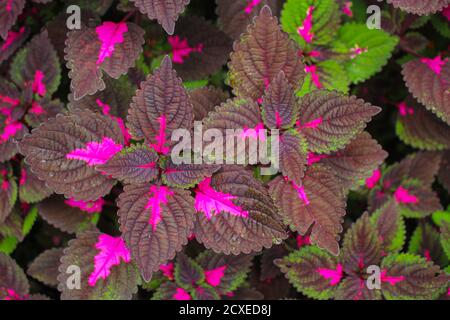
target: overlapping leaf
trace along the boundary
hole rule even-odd
[[[63,231],[72,234],[78,233],[92,227],[98,221],[98,216],[94,214],[86,212],[77,207],[70,206],[62,196],[53,196],[39,203],[38,206],[39,214],[46,222]]]
[[[339,150],[345,146],[362,131],[373,116],[380,112],[380,108],[374,106],[352,96],[348,97],[335,92],[317,91],[306,95],[301,100],[299,122],[297,128],[306,138],[308,142],[310,151],[318,153],[328,153]]]
[[[22,26],[18,31],[9,30],[6,40],[2,41],[0,39],[0,64],[8,59],[23,43],[29,35],[29,30]]]
[[[172,160],[168,159],[164,166],[163,172],[162,179],[166,185],[183,188],[188,188],[194,186],[207,177],[211,177],[213,173],[220,169],[220,165],[196,164],[174,164]]]
[[[335,298],[337,300],[351,300],[355,301],[360,300],[381,300],[381,294],[380,290],[373,290],[369,289],[366,283],[366,280],[360,277],[356,276],[351,276],[344,279],[343,280],[336,291]]]
[[[175,275],[176,282],[186,290],[190,290],[195,288],[197,284],[204,282],[205,278],[204,272],[198,263],[184,254],[183,253],[179,253],[176,260]]]
[[[263,96],[265,89],[278,74],[281,70],[284,72],[287,79],[294,88],[300,87],[304,77],[304,67],[297,52],[298,49],[293,41],[288,38],[288,35],[283,33],[278,25],[277,18],[273,16],[269,7],[265,6],[261,11],[259,16],[255,18],[254,23],[249,27],[247,32],[241,37],[240,41],[234,44],[234,51],[231,55],[231,61],[229,64],[229,82],[233,88],[236,95],[242,97],[251,98],[255,101]]]
[[[304,137],[299,133],[294,130],[288,130],[280,138],[279,146],[280,168],[282,175],[294,183],[299,186],[302,184],[302,180],[308,162],[307,159],[307,154],[308,146]]]
[[[3,300],[13,294],[20,296],[20,298],[24,298],[28,294],[29,290],[29,286],[28,281],[23,271],[12,258],[0,252],[0,299]]]
[[[275,178],[269,185],[271,195],[276,205],[291,228],[304,236],[312,226],[311,237],[311,242],[335,255],[339,255],[339,235],[343,229],[341,224],[345,213],[346,203],[342,186],[340,181],[331,170],[321,165],[316,164],[308,168],[302,181],[304,186],[297,186],[280,177]]]
[[[371,217],[371,221],[377,229],[378,235],[384,252],[399,252],[403,247],[405,240],[406,233],[404,220],[400,213],[400,211],[397,207],[395,201],[391,200],[378,210],[373,213]]]
[[[60,115],[49,120],[22,140],[20,147],[21,151],[25,156],[26,162],[39,179],[46,181],[48,187],[58,193],[81,200],[95,200],[109,193],[115,181],[97,171],[85,161],[68,158],[68,154],[81,148],[86,148],[89,143],[100,143],[106,138],[116,140],[119,145],[123,145],[123,137],[119,126],[108,117],[88,110],[77,110],[65,115]]]
[[[61,300],[127,300],[131,299],[132,295],[137,292],[137,286],[140,280],[136,267],[132,263],[123,261],[119,264],[111,267],[109,276],[105,279],[99,278],[94,287],[89,284],[89,279],[94,270],[94,266],[95,258],[99,252],[97,248],[95,247],[101,233],[95,230],[89,230],[77,235],[77,238],[70,241],[68,246],[64,251],[59,268],[58,283],[58,289],[61,293]],[[73,266],[79,267],[80,273],[80,289],[76,290],[71,289],[70,285],[72,280],[69,278],[74,272]]]
[[[184,46],[173,46],[174,55],[181,55],[181,61],[173,60],[175,64],[175,69],[181,78],[186,81],[200,80],[219,71],[227,61],[230,52],[232,48],[232,43],[228,36],[218,29],[213,25],[202,18],[193,16],[183,18],[178,22],[175,31],[175,36],[171,38],[172,40],[187,41],[187,48]],[[189,47],[191,52],[186,54]]]
[[[133,66],[136,60],[142,51],[142,46],[144,42],[144,31],[138,26],[132,23],[127,23],[121,22],[116,24],[111,22],[106,22],[97,28],[93,28],[83,25],[80,30],[74,30],[69,32],[65,51],[66,55],[67,67],[70,69],[69,76],[72,80],[71,85],[74,100],[78,100],[87,95],[94,95],[97,91],[105,90],[105,84],[102,78],[104,71],[113,78],[117,79],[123,74],[127,72],[129,68]]]
[[[63,255],[63,248],[59,249],[50,249],[45,251],[38,256],[30,265],[27,270],[27,274],[45,284],[54,287],[56,287],[58,283],[57,278],[60,259]]]
[[[366,132],[362,132],[342,150],[334,153],[321,160],[322,163],[332,168],[337,175],[342,181],[345,188],[351,189],[356,187],[361,184],[361,182],[370,177],[373,171],[379,167],[387,157],[387,154],[377,142],[377,141],[371,138],[370,134]]]
[[[157,146],[157,151],[160,152],[169,147],[170,138],[173,131],[180,128],[190,129],[192,126],[193,118],[192,105],[189,100],[189,96],[184,88],[180,79],[172,68],[172,64],[169,57],[165,57],[159,69],[155,71],[153,75],[149,76],[145,82],[141,83],[141,87],[133,98],[129,111],[128,124],[132,134],[136,139],[141,139],[145,138],[148,143]]]
[[[443,154],[441,166],[438,173],[438,179],[441,184],[446,188],[447,192],[449,192],[450,194],[450,152],[446,150]]]
[[[402,73],[407,86],[412,95],[429,110],[436,114],[440,118],[449,124],[450,124],[450,80],[445,75],[450,73],[450,60],[443,64],[442,68],[439,74],[434,71],[425,63],[417,59],[409,62],[403,65]]]
[[[50,196],[53,192],[46,186],[44,181],[38,179],[34,173],[30,169],[29,165],[22,164],[21,175],[19,181],[19,197],[22,202],[31,203],[36,203]]]
[[[45,98],[38,101],[33,101],[31,107],[25,117],[25,120],[28,125],[34,128],[38,127],[42,123],[51,118],[55,117],[57,114],[65,112],[64,105],[59,99],[51,100],[49,98]]]
[[[222,90],[218,88],[210,87],[206,87],[193,90],[188,92],[191,102],[193,106],[194,119],[197,121],[201,121],[208,116],[209,112],[214,111],[215,107],[218,106],[230,96]]]
[[[395,7],[410,13],[421,15],[426,15],[434,13],[441,10],[450,4],[448,0],[387,0],[387,3],[391,4]],[[377,1],[383,1],[379,0]]]
[[[97,166],[97,170],[113,177],[126,183],[133,184],[140,184],[150,182],[156,178],[158,174],[158,156],[155,151],[144,145],[133,145],[119,152],[105,164]]]
[[[4,222],[11,212],[13,208],[17,198],[18,189],[16,179],[10,174],[13,173],[9,171],[8,167],[4,166],[5,165],[0,165],[0,171],[1,169],[0,178],[1,183],[0,188],[1,189],[0,196],[0,223]]]
[[[260,251],[263,247],[268,248],[272,246],[274,242],[282,241],[286,236],[281,219],[268,194],[260,182],[253,177],[252,173],[235,166],[231,166],[223,169],[212,177],[210,186],[206,185],[202,188],[196,190],[196,199],[197,209],[202,208],[196,215],[197,219],[194,232],[197,240],[217,253],[234,254],[256,252]],[[210,208],[207,204],[214,204],[214,209]],[[203,209],[210,209],[206,213]]]
[[[132,258],[138,265],[144,279],[149,282],[153,273],[159,270],[159,266],[174,258],[175,254],[187,243],[187,238],[191,235],[194,224],[194,200],[188,191],[161,186],[153,185],[155,189],[152,193],[151,184],[135,186],[126,186],[118,201],[119,211],[119,221],[124,239],[131,250]]]
[[[141,13],[145,14],[152,20],[156,19],[161,25],[168,34],[174,34],[175,24],[180,14],[184,11],[185,7],[189,4],[190,0],[130,0],[139,9]]]
[[[338,270],[338,266],[339,264],[337,258],[322,250],[314,246],[308,246],[292,253],[288,256],[275,261],[276,265],[278,265],[289,281],[296,289],[309,297],[317,299],[329,299],[333,297],[336,291],[337,285],[340,280],[336,283],[330,284],[330,280],[321,275],[320,270]]]
[[[10,0],[6,1],[2,1],[0,5],[0,37],[6,39],[8,35],[8,32],[15,23],[18,17],[22,12],[25,5],[26,0]]]
[[[448,265],[448,260],[440,241],[440,235],[437,229],[435,229],[432,225],[421,222],[417,227],[413,233],[409,243],[408,252],[424,257],[428,261],[432,261],[436,264],[444,267]]]

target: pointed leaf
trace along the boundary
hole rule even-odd
[[[38,256],[30,265],[27,270],[27,274],[36,279],[49,286],[56,287],[58,283],[57,278],[60,259],[63,255],[63,248],[59,249],[50,249],[45,251]]]
[[[69,246],[65,249],[59,268],[58,283],[58,289],[61,293],[61,300],[131,300],[132,294],[137,293],[137,287],[139,280],[139,275],[134,265],[127,259],[114,261],[108,258],[116,259],[115,243],[105,243],[104,238],[110,239],[110,237],[95,230],[90,230],[77,235],[77,238],[70,241]],[[80,268],[81,274],[80,282],[81,288],[78,290],[72,290],[66,285],[71,282],[69,278],[72,274],[67,270],[72,266],[76,266]],[[91,279],[100,261],[104,261],[109,268],[109,273],[105,278],[101,277],[96,278],[95,286]],[[110,252],[106,260],[102,260],[105,255]],[[111,265],[111,261],[118,262]]]
[[[119,222],[123,233],[123,237],[131,251],[132,257],[139,267],[143,277],[147,282],[151,279],[153,272],[159,271],[159,266],[174,258],[175,254],[187,243],[187,238],[192,234],[194,214],[194,201],[189,192],[179,189],[155,185],[142,185],[138,186],[126,186],[123,193],[119,196],[118,204],[120,217]]]
[[[403,253],[388,256],[383,261],[381,266],[382,270],[381,280],[382,284],[381,288],[384,297],[389,300],[429,300],[434,299],[445,290],[445,285],[448,280],[432,262],[426,262],[426,260],[416,255]]]
[[[377,142],[377,141],[371,138],[370,134],[366,132],[362,132],[342,150],[325,157],[320,162],[332,168],[337,175],[342,181],[344,188],[351,189],[355,188],[360,185],[381,165],[388,155]]]
[[[65,112],[64,105],[59,99],[53,100],[48,99],[50,98],[45,98],[39,101],[33,101],[31,106],[32,107],[28,109],[28,113],[25,117],[26,123],[30,126],[34,128],[38,127],[40,124],[46,121],[51,118],[55,117],[57,114]]]
[[[301,235],[305,235],[312,226],[311,242],[335,255],[339,255],[339,235],[343,229],[341,224],[345,213],[346,202],[341,184],[337,177],[327,167],[316,164],[307,169],[301,187],[287,181],[282,177],[275,178],[269,185],[270,193],[276,205],[279,209],[285,220],[289,224],[293,230],[298,231]]]
[[[188,92],[191,101],[193,106],[194,120],[201,121],[208,116],[210,112],[214,111],[215,107],[220,105],[222,103],[226,101],[229,95],[221,89],[210,86],[210,87],[196,89]]]
[[[174,33],[175,25],[179,15],[184,11],[186,6],[189,4],[190,0],[130,0],[138,9],[139,7],[140,12],[147,15],[149,19],[154,20],[158,20],[158,22],[164,29],[167,33],[171,35]]]
[[[4,61],[10,58],[9,57],[13,55],[16,50],[21,47],[21,46],[28,36],[30,31],[24,27],[22,27],[16,31],[10,30],[7,35],[6,39],[4,41],[0,40],[0,65]]]
[[[227,61],[232,48],[232,43],[228,36],[221,31],[216,27],[202,18],[193,16],[189,16],[181,19],[177,24],[175,31],[175,36],[169,37],[169,43],[172,47],[174,67],[181,78],[185,81],[201,80],[219,71]]]
[[[8,33],[10,29],[15,23],[18,17],[22,12],[24,8],[26,0],[9,0],[7,1],[2,1],[0,5],[0,35],[3,39],[7,39]]]
[[[304,137],[299,133],[292,129],[285,132],[280,138],[279,148],[280,166],[282,175],[297,185],[302,185],[302,179],[305,173],[307,162],[308,164],[307,157],[308,145]]]
[[[19,182],[19,195],[20,201],[28,203],[35,203],[39,202],[48,197],[54,192],[45,186],[45,182],[37,178],[35,174],[31,171],[29,166],[23,163],[22,162],[22,167]]]
[[[288,256],[274,262],[281,270],[292,285],[300,292],[311,298],[323,300],[329,299],[333,297],[336,291],[337,287],[343,276],[342,269],[342,265],[338,262],[337,258],[322,250],[314,246],[307,246],[292,253]]]
[[[78,200],[95,200],[109,193],[115,181],[96,171],[93,165],[104,163],[118,151],[123,143],[123,138],[119,126],[107,117],[88,110],[77,110],[66,115],[60,115],[49,120],[22,140],[20,145],[21,153],[25,155],[26,162],[39,179],[45,180],[48,187],[58,193],[63,194],[67,197],[74,197]],[[111,137],[117,140],[116,144]]]
[[[177,255],[175,271],[175,279],[178,285],[187,290],[190,290],[196,288],[196,286],[203,282],[205,278],[203,271],[199,264],[184,254],[181,253]]]
[[[425,223],[420,223],[415,230],[411,237],[408,249],[408,253],[412,253],[424,257],[427,261],[431,261],[436,264],[444,267],[447,266],[449,261],[445,253],[444,248],[441,244],[439,232],[432,225]],[[443,227],[442,230],[446,230]],[[442,232],[441,236],[443,236]]]
[[[159,69],[156,70],[153,75],[147,77],[146,81],[142,83],[140,88],[134,96],[129,110],[128,125],[134,138],[141,139],[145,138],[148,143],[159,153],[167,154],[169,152],[170,138],[174,130],[183,128],[187,129],[191,129],[193,120],[192,105],[189,100],[189,96],[182,85],[182,81],[172,68],[172,63],[169,57],[166,55]]]
[[[97,170],[129,184],[140,184],[150,182],[156,178],[158,174],[158,155],[148,147],[144,145],[132,145],[132,146],[124,149],[103,165],[97,166]]]
[[[197,210],[197,219],[194,232],[197,240],[217,253],[234,254],[256,252],[260,251],[263,247],[268,248],[275,242],[281,241],[286,235],[281,222],[281,218],[278,214],[267,192],[259,181],[254,178],[251,172],[244,170],[239,167],[231,166],[215,174],[212,178],[208,178],[201,182],[196,190],[195,206]]]
[[[173,163],[171,159],[168,159],[165,165],[164,164],[162,179],[165,184],[171,186],[182,188],[189,188],[194,186],[206,178],[211,177],[213,173],[220,169],[220,165],[196,164],[183,164],[177,165]]]
[[[310,147],[310,151],[320,153],[329,153],[343,148],[363,130],[372,117],[378,113],[381,109],[352,96],[348,97],[335,92],[317,91],[304,96],[301,100],[299,121],[296,128],[306,137]]]
[[[439,56],[433,59],[424,58],[420,60],[413,60],[403,65],[402,74],[408,88],[412,95],[429,110],[436,114],[440,118],[449,124],[450,124],[450,94],[449,90],[450,84],[450,79],[446,79],[445,74],[449,74],[450,64],[450,59],[442,60]]]
[[[251,98],[255,101],[263,96],[264,91],[267,87],[280,71],[284,72],[288,81],[295,89],[299,87],[303,81],[304,75],[304,67],[297,53],[297,48],[294,42],[285,35],[281,30],[276,17],[273,16],[269,7],[265,6],[261,11],[259,16],[255,18],[254,23],[249,27],[247,32],[241,37],[240,41],[234,44],[234,51],[231,55],[231,61],[229,64],[229,81],[236,96]]]
[[[381,300],[381,292],[378,290],[370,290],[366,284],[366,280],[354,275],[346,278],[342,281],[337,290],[335,296],[335,300]]]
[[[28,295],[29,289],[29,284],[26,276],[23,271],[12,258],[0,252],[0,300],[6,300],[13,295],[17,295],[21,297]]]

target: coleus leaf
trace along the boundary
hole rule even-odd
[[[29,284],[26,276],[23,271],[12,258],[0,252],[0,300],[11,300],[16,299],[20,300],[26,298],[28,294],[29,290]]]
[[[314,164],[308,168],[302,181],[303,185],[299,186],[292,183],[281,177],[275,178],[269,185],[269,191],[274,201],[284,218],[286,223],[290,225],[292,229],[304,235],[312,228],[310,239],[312,244],[324,249],[335,255],[339,255],[339,246],[338,242],[339,236],[343,229],[341,224],[345,213],[346,202],[342,186],[339,180],[331,170],[324,166],[318,164]]]
[[[255,101],[262,97],[266,88],[279,73],[283,71],[288,81],[295,89],[299,87],[303,81],[304,76],[304,66],[297,52],[298,49],[293,41],[288,38],[288,35],[283,33],[278,25],[277,18],[273,16],[269,7],[265,6],[261,11],[259,16],[255,18],[254,23],[249,27],[247,32],[241,37],[240,41],[234,44],[234,51],[231,55],[231,61],[229,64],[229,82],[236,96],[247,98],[251,98]]]
[[[322,250],[315,246],[307,246],[295,251],[282,259],[275,260],[275,264],[279,267],[291,284],[300,292],[311,298],[323,300],[332,298],[336,292],[337,286],[341,281],[343,274],[342,264],[339,263],[338,259],[327,252]]]
[[[38,127],[42,123],[51,118],[55,117],[56,115],[65,111],[63,103],[59,99],[51,100],[49,98],[45,98],[38,101],[33,101],[31,104],[31,108],[29,108],[25,118],[26,123],[30,126],[34,128]]]
[[[208,114],[212,111],[229,97],[229,95],[221,89],[210,86],[205,88],[199,88],[188,92],[191,102],[193,106],[194,120],[201,121],[208,116]]]
[[[450,86],[450,78],[447,76],[450,72],[450,59],[443,59],[439,56],[433,59],[424,58],[413,60],[403,65],[402,74],[408,88],[412,95],[429,110],[436,114],[440,118],[449,124],[450,124],[450,93],[448,89]]]
[[[138,272],[136,268],[130,261],[129,253],[121,238],[115,238],[101,233],[95,230],[89,230],[78,234],[76,239],[71,240],[68,247],[64,251],[59,268],[58,283],[58,289],[61,293],[61,299],[66,300],[122,300],[131,299],[132,295],[137,292],[137,286],[140,280]],[[68,270],[71,266],[78,266],[80,269],[80,284],[81,288],[78,290],[71,290],[68,285],[71,282],[69,278],[71,274]]]
[[[376,227],[371,222],[368,214],[366,212],[362,217],[357,220],[346,233],[344,239],[342,253],[342,259],[344,262],[343,267],[346,274],[356,276],[364,272],[367,267],[373,265],[379,265],[381,261],[381,242]]]
[[[155,184],[148,185],[126,186],[118,201],[120,227],[123,233],[123,237],[130,249],[133,259],[138,265],[143,277],[147,282],[151,279],[153,272],[158,271],[161,265],[174,258],[175,254],[187,243],[187,239],[191,235],[194,224],[194,201],[189,192],[181,189],[167,187]]]
[[[195,207],[197,211],[197,219],[194,232],[198,241],[217,253],[234,254],[255,252],[260,251],[263,247],[268,248],[275,242],[282,241],[286,236],[280,217],[267,192],[260,182],[253,177],[251,172],[235,166],[225,167],[211,178],[207,178],[201,182],[195,191]]]
[[[26,163],[30,165],[31,169],[40,180],[45,180],[48,187],[57,193],[63,194],[67,197],[74,197],[78,200],[95,200],[109,193],[115,181],[95,170],[94,166],[105,163],[119,151],[122,149],[123,137],[119,126],[108,117],[88,110],[76,110],[66,115],[59,115],[55,118],[50,119],[22,140],[20,145],[21,153],[24,154]]]
[[[0,224],[3,223],[10,214],[16,202],[17,198],[18,189],[16,181],[12,174],[11,168],[8,166],[0,164],[0,183],[1,181],[0,188],[1,189],[0,196]]]
[[[181,78],[186,81],[200,80],[219,71],[227,61],[230,52],[232,48],[232,43],[228,36],[209,22],[199,17],[191,16],[182,18],[177,24],[175,31],[175,36],[169,37],[169,43],[172,47],[174,67]]]
[[[348,23],[344,25],[339,29],[337,37],[333,45],[334,51],[348,56],[347,61],[345,64],[345,69],[352,83],[357,83],[364,81],[380,71],[384,65],[386,65],[392,53],[398,42],[398,38],[393,36],[382,30],[374,29],[368,29],[365,24]]]
[[[380,290],[370,290],[366,284],[366,280],[358,276],[349,276],[342,280],[335,294],[335,299],[338,300],[381,300],[381,294]]]
[[[172,68],[172,63],[169,57],[166,55],[159,69],[156,70],[153,75],[147,77],[146,81],[141,83],[141,88],[137,90],[130,106],[128,120],[127,124],[134,138],[139,139],[145,139],[158,153],[167,154],[170,149],[170,138],[173,131],[181,128],[190,129],[193,125],[193,119],[192,104],[190,103],[188,94],[182,84],[182,80],[178,77],[176,72]]]
[[[44,200],[38,204],[39,215],[48,223],[64,232],[72,234],[78,233],[90,228],[95,225],[98,219],[97,213],[101,212],[95,202],[85,202],[83,210],[74,204],[72,199],[65,199],[61,196],[54,196]]]
[[[308,161],[307,156],[308,144],[302,134],[292,129],[287,131],[280,137],[279,146],[280,168],[282,175],[297,185],[301,185]]]
[[[57,249],[55,248],[47,250],[42,253],[35,259],[33,261],[28,268],[27,274],[45,284],[49,286],[56,287],[58,283],[57,279],[58,271],[60,260],[63,255],[63,249],[61,248]]]
[[[198,164],[185,164],[175,165],[172,161],[169,157],[163,167],[162,181],[167,185],[175,187],[184,188],[188,188],[193,187],[207,177],[211,177],[213,173],[220,169],[220,165]]]
[[[441,229],[441,237],[440,239],[442,247],[447,256],[447,257],[450,261],[450,223],[444,223]]]
[[[424,150],[440,150],[450,148],[450,127],[445,122],[438,118],[432,113],[416,102],[408,100],[400,105],[404,107],[401,108],[397,118],[396,131],[398,137],[405,143],[413,147]]]
[[[184,254],[180,252],[177,256],[175,270],[175,279],[178,285],[187,290],[195,289],[197,286],[205,281],[205,275],[202,269],[198,263]]]
[[[394,199],[399,205],[400,211],[405,217],[416,218],[422,218],[428,216],[434,212],[442,209],[438,196],[430,187],[426,187],[417,182],[411,181],[413,182],[406,183],[402,186],[396,189],[394,193]]]
[[[216,0],[217,5],[217,9],[216,11],[219,17],[219,24],[225,33],[230,36],[233,40],[238,39],[240,35],[246,31],[248,25],[252,23],[254,17],[258,15],[263,6],[267,5],[271,8],[272,12],[277,12],[279,5],[276,0],[249,0],[245,1],[239,0]]]
[[[180,14],[184,11],[185,7],[189,4],[190,0],[130,0],[138,9],[139,7],[140,12],[147,15],[149,19],[154,20],[155,18],[168,34],[172,35],[174,32],[176,22]]]
[[[317,1],[313,0],[300,1],[292,0],[288,0],[285,4],[281,15],[281,19],[283,30],[289,34],[292,39],[293,39],[303,47],[307,44],[312,42],[318,45],[326,45],[332,40],[340,23],[340,14],[338,4],[332,0],[321,0]]]
[[[206,276],[206,282],[213,287],[222,295],[232,292],[244,284],[251,267],[254,255],[232,255],[216,254],[210,251],[205,251],[196,258],[197,263],[201,266]],[[211,278],[212,272],[219,273],[220,276],[213,279]]]
[[[29,30],[24,27],[22,27],[16,31],[10,30],[7,35],[6,39],[4,41],[0,41],[0,64],[8,59],[23,43],[29,35]]]
[[[121,23],[105,22],[96,28],[84,26],[79,30],[74,30],[69,32],[65,51],[66,55],[67,67],[70,69],[69,76],[72,80],[71,85],[74,100],[78,100],[87,95],[94,95],[97,91],[105,90],[105,84],[102,78],[103,70],[111,77],[116,79],[129,70],[133,65],[142,51],[142,46],[144,42],[144,31],[138,26],[132,23],[119,22]]]
[[[371,176],[374,170],[378,168],[388,156],[388,155],[377,142],[377,141],[371,138],[370,134],[366,132],[362,132],[344,148],[344,149],[323,157],[318,156],[320,162],[330,167],[342,181],[344,188],[348,189],[352,189],[360,185],[364,181]],[[310,162],[314,162],[315,157],[310,155],[309,160]]]
[[[441,166],[438,173],[438,179],[441,184],[445,187],[448,193],[450,193],[450,151],[447,151],[443,153]]]
[[[152,298],[152,300],[191,300],[193,299],[189,292],[182,288],[178,286],[177,285],[176,283],[172,282],[163,282],[157,289],[155,293]]]
[[[0,5],[0,37],[6,40],[10,29],[15,23],[18,17],[22,12],[24,8],[25,4],[25,0],[10,0],[6,1],[2,1]]]
[[[305,68],[309,78],[310,78],[309,82],[313,81],[308,91],[309,92],[313,90],[318,89],[324,88],[330,90],[335,90],[347,94],[349,91],[349,87],[351,82],[349,78],[348,74],[343,65],[336,61],[332,60],[326,60],[318,62],[316,65],[315,64]],[[305,85],[307,85],[307,81],[305,79]],[[305,91],[305,88],[301,89]]]
[[[31,203],[36,203],[50,196],[54,192],[45,186],[45,182],[37,178],[35,174],[31,171],[29,166],[23,163],[22,163],[20,176],[19,183],[19,197],[22,202]]]
[[[211,286],[203,285],[199,285],[193,292],[193,296],[195,300],[218,300],[221,298],[220,297],[214,288],[209,287]]]
[[[261,256],[260,266],[261,270],[260,275],[260,280],[263,281],[270,282],[282,275],[280,269],[276,266],[275,261],[286,256],[290,252],[286,248],[284,244],[280,244],[282,245],[277,245],[270,248],[271,249],[264,250]]]
[[[371,221],[373,223],[377,230],[382,249],[382,254],[399,252],[403,248],[406,235],[405,222],[394,200],[389,201],[379,209],[372,214]]]
[[[140,184],[150,182],[156,178],[158,174],[158,156],[155,151],[144,145],[132,145],[118,153],[105,164],[97,166],[97,170],[129,184]]]
[[[344,147],[362,131],[373,116],[380,112],[380,108],[374,106],[352,96],[345,96],[336,92],[320,91],[316,91],[306,95],[301,99],[299,120],[297,124],[297,128],[306,138],[308,142],[310,151],[318,153],[328,153],[339,150]]]
[[[440,240],[440,235],[438,231],[432,225],[421,222],[417,227],[413,233],[410,239],[408,250],[409,253],[415,254],[424,257],[427,261],[431,261],[436,264],[444,267],[448,265],[448,260],[443,247]]]
[[[447,288],[445,286],[448,280],[432,262],[427,262],[425,259],[413,254],[402,253],[391,255],[383,259],[381,267],[382,271],[381,286],[382,292],[384,297],[389,300],[427,300],[434,299]]]
[[[266,90],[263,98],[262,99],[262,114],[265,125],[270,128],[286,129],[292,127],[298,115],[298,106],[295,98],[294,91],[283,71],[280,71],[278,75],[275,77]]]
[[[111,6],[114,1],[115,0],[99,0],[92,2],[94,1],[84,0],[63,0],[69,5],[77,5],[84,10],[89,11],[87,10],[97,13],[102,16],[104,15]]]
[[[426,15],[434,13],[441,10],[450,4],[449,3],[448,0],[391,0],[387,0],[387,3],[392,4],[395,8],[399,8],[407,12],[420,15]],[[379,0],[377,1],[383,1]]]
[[[0,161],[3,162],[8,161],[16,155],[18,151],[18,147],[17,143],[28,131],[25,125],[18,121],[12,120],[9,118],[4,119],[0,114],[0,120],[4,120],[0,122]]]
[[[45,30],[31,39],[28,45],[18,52],[12,63],[10,71],[10,77],[19,87],[23,88],[31,86],[33,93],[41,97],[45,96],[50,97],[57,89],[59,85],[61,77],[61,68],[57,53],[49,39],[48,32]]]

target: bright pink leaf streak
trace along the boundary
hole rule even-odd
[[[212,218],[212,216],[219,214],[221,212],[226,212],[234,216],[238,216],[248,218],[249,213],[237,205],[232,202],[231,200],[238,198],[230,194],[223,193],[215,190],[211,187],[211,178],[207,177],[201,182],[199,184],[196,190],[195,205],[195,209],[199,212],[203,212],[208,220]]]
[[[311,74],[311,79],[316,87],[320,90],[323,86],[321,82],[320,81],[319,75],[317,72],[317,66],[313,65],[309,65],[311,66],[305,66],[305,72]]]
[[[402,102],[398,104],[397,107],[399,111],[399,114],[403,117],[414,114],[414,109],[410,107],[405,103],[407,102]]]
[[[32,102],[32,106],[29,110],[29,112],[36,115],[40,115],[46,113],[45,109],[37,102],[35,101]]]
[[[168,197],[174,195],[174,192],[167,187],[163,186],[152,185],[150,188],[149,197],[147,204],[145,209],[150,209],[150,214],[149,223],[152,227],[153,230],[156,230],[157,225],[162,219],[161,214],[162,210],[161,206],[168,203]]]
[[[129,263],[131,259],[130,253],[121,237],[115,238],[105,234],[99,235],[98,241],[95,246],[96,250],[97,249],[101,251],[94,257],[94,270],[89,277],[88,282],[89,286],[95,286],[99,278],[106,279],[110,275],[112,267],[120,264],[122,259],[125,263]]]
[[[163,115],[162,116],[158,118],[159,124],[159,132],[157,136],[155,138],[157,142],[156,144],[151,144],[150,147],[151,147],[158,153],[165,155],[169,153],[170,149],[170,148],[164,145],[167,143],[166,136],[166,128],[167,126],[166,121],[166,117],[167,116]]]
[[[174,278],[174,265],[173,263],[170,263],[166,264],[160,265],[160,270],[163,274],[165,276],[170,280],[173,280]]]
[[[27,179],[27,173],[25,169],[23,168],[22,167],[21,171],[19,183],[20,186],[22,186],[26,183]]]
[[[256,125],[255,128],[248,128],[244,127],[241,137],[243,139],[247,138],[258,139],[258,137],[260,141],[265,141],[266,138],[264,130],[264,124],[262,123],[260,123]]]
[[[333,286],[337,285],[341,280],[343,276],[343,268],[341,264],[337,264],[336,270],[323,268],[319,268],[316,270],[322,277],[326,279],[330,279],[329,285]]]
[[[108,137],[104,137],[100,143],[96,142],[90,142],[86,144],[86,148],[82,149],[76,149],[66,155],[66,159],[76,160],[80,160],[86,162],[89,166],[93,166],[106,163],[115,155],[122,150],[123,146],[115,143],[112,139]]]
[[[203,50],[203,44],[199,44],[195,47],[190,47],[186,39],[181,40],[178,36],[169,36],[168,41],[172,48],[173,57],[172,61],[176,64],[182,64],[186,61],[184,60],[189,57],[191,53],[198,52],[196,53],[201,53]]]
[[[383,282],[388,283],[393,286],[398,283],[406,279],[405,278],[404,276],[387,276],[387,270],[382,270],[381,275],[381,282]]]
[[[225,271],[227,267],[226,265],[210,270],[205,270],[204,273],[205,277],[205,281],[209,284],[214,287],[216,287],[220,284],[223,277],[224,277]]]
[[[71,207],[78,208],[85,212],[92,213],[97,213],[101,212],[105,203],[104,199],[100,198],[94,201],[86,201],[76,200],[72,198],[71,199],[67,199],[63,202]]]
[[[440,75],[442,70],[442,68],[444,65],[448,60],[448,58],[442,60],[441,56],[438,56],[433,59],[427,58],[423,58],[422,57],[421,62],[426,64],[432,71],[438,75]]]
[[[350,1],[346,1],[343,8],[342,7],[342,12],[349,17],[353,17],[353,13],[351,8],[352,8],[353,3]]]
[[[46,86],[43,80],[45,76],[43,72],[40,70],[36,70],[33,83],[32,86],[33,93],[37,94],[42,97],[45,96],[46,92]]]
[[[321,117],[316,119],[315,119],[305,124],[301,124],[301,122],[299,121],[296,122],[296,125],[299,130],[307,128],[312,129],[316,129],[322,124],[323,120],[323,118]]]
[[[7,296],[2,299],[5,301],[13,301],[24,300],[28,299],[29,296],[27,295],[21,296],[13,289],[6,289],[0,288],[0,292],[2,289],[6,291]]]
[[[302,26],[299,27],[297,31],[298,31],[299,35],[308,43],[310,43],[315,35],[312,32],[312,23],[313,17],[312,15],[314,10],[314,6],[310,6],[307,10],[305,19],[303,22]]]
[[[442,15],[449,21],[450,21],[450,5],[442,11]]]
[[[13,0],[5,0],[7,1],[6,4],[6,10],[8,11],[12,11],[12,4]]]
[[[415,204],[419,202],[419,200],[415,195],[411,195],[408,190],[401,186],[399,187],[398,187],[394,194],[394,197],[397,203],[407,204],[411,203]]]
[[[16,135],[23,127],[23,125],[19,122],[10,122],[5,126],[3,131],[0,136],[0,144],[2,144],[6,142],[12,137]]]
[[[96,102],[98,106],[102,109],[103,114],[109,117],[113,120],[116,121],[120,128],[125,141],[125,145],[129,145],[131,139],[131,135],[126,127],[122,118],[111,115],[111,109],[109,105],[105,103],[103,103],[100,99],[96,99]]]
[[[315,163],[319,162],[323,159],[326,159],[330,157],[330,155],[319,155],[311,152],[307,154],[309,155],[308,156],[307,160],[308,162],[308,166],[309,166]]]
[[[381,178],[381,170],[377,169],[373,172],[372,176],[367,179],[366,180],[366,187],[370,189],[373,189],[378,183],[378,182]]]
[[[190,300],[192,299],[188,292],[182,288],[178,288],[177,287],[176,292],[173,296],[174,299],[177,300]]]
[[[8,49],[16,40],[20,38],[21,35],[25,32],[25,28],[23,27],[22,26],[18,32],[10,31],[9,30],[8,35],[5,41],[2,46],[1,45],[0,51],[4,51]]]
[[[254,9],[254,8],[260,4],[262,0],[250,0],[244,10],[244,12],[248,15],[250,15]]]
[[[99,65],[103,63],[106,57],[110,57],[113,53],[117,44],[123,43],[124,39],[123,35],[128,31],[128,25],[124,22],[115,23],[113,22],[105,22],[100,26],[96,27],[96,32],[101,43],[101,47],[99,52],[98,59],[96,63]]]

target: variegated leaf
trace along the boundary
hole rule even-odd
[[[59,249],[50,249],[45,251],[38,256],[30,265],[27,270],[27,274],[45,284],[54,287],[56,287],[58,283],[57,279],[59,264],[60,266],[60,260],[63,255],[63,248]]]

